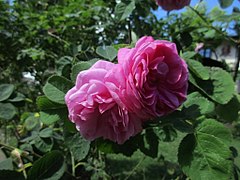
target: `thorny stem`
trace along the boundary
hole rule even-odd
[[[72,174],[75,178],[75,162],[74,157],[72,152],[70,151],[71,156],[72,170]]]
[[[62,42],[69,46],[70,44],[66,41],[62,39],[58,36],[48,31],[48,35],[49,35]]]
[[[239,44],[240,42],[240,40],[236,40],[230,37],[226,36],[226,34],[222,31],[218,29],[210,24],[208,22],[205,17],[202,16],[197,10],[190,6],[188,6],[190,9],[202,19],[202,22],[203,20],[208,27],[213,29],[220,34],[224,36],[222,37],[224,37],[229,40],[236,44]]]

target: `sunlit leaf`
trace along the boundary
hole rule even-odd
[[[227,179],[231,179],[232,175],[232,170],[233,162],[231,159],[232,155],[230,149],[229,150],[230,143],[232,139],[230,131],[220,123],[214,120],[210,119],[206,119],[201,123],[198,126],[194,134],[188,134],[182,141],[179,147],[178,159],[181,166],[184,172],[192,179],[198,180],[207,179],[218,179],[222,180]]]

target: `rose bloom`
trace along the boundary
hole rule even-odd
[[[167,11],[176,10],[182,9],[184,7],[190,4],[190,0],[156,0],[157,4],[163,8],[163,9]]]
[[[99,61],[93,65],[90,69],[80,72],[77,78],[75,86],[66,94],[65,99],[69,113],[69,119],[75,123],[82,136],[89,140],[93,140],[100,137],[114,141],[121,144],[141,131],[143,122],[169,113],[177,109],[186,99],[188,75],[186,63],[179,57],[175,44],[171,43],[167,41],[155,40],[151,37],[143,37],[137,42],[135,47],[130,49],[126,48],[120,49],[118,53],[118,64],[114,64],[106,61]]]
[[[69,118],[72,122],[76,124],[76,127],[80,132],[83,137],[89,140],[93,140],[100,137],[114,141],[120,144],[124,143],[130,137],[135,135],[142,130],[142,123],[139,117],[128,111],[122,106],[120,106],[116,103],[105,84],[105,76],[113,70],[121,69],[118,65],[105,61],[98,61],[88,70],[83,71],[79,73],[76,80],[76,84],[73,88],[69,90],[65,97],[65,101],[67,105],[69,113]]]
[[[116,102],[122,106],[130,112],[133,112],[137,115],[145,120],[151,119],[165,115],[177,109],[186,99],[188,83],[188,72],[186,63],[178,54],[175,44],[164,40],[155,40],[151,37],[144,36],[138,41],[133,49],[125,48],[120,49],[118,53],[118,63],[122,66],[121,70],[110,72],[107,76],[107,82],[106,84]]]

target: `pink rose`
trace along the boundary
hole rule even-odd
[[[142,37],[136,44],[135,48],[130,49],[126,48],[120,49],[118,53],[118,61],[122,68],[117,71],[110,71],[106,77],[107,81],[106,85],[115,101],[130,112],[133,112],[145,120],[162,116],[176,109],[185,101],[187,92],[188,73],[187,66],[184,60],[182,60],[178,54],[175,44],[167,41],[159,40],[155,40],[151,37]]]
[[[77,128],[80,132],[83,137],[89,140],[93,140],[100,137],[114,141],[120,144],[124,143],[130,137],[135,135],[142,130],[142,122],[139,117],[128,111],[123,107],[117,104],[106,86],[105,77],[114,70],[117,71],[121,70],[118,65],[105,61],[98,61],[88,70],[80,72],[78,76],[76,81],[76,85],[66,94],[65,99],[69,112],[69,118],[74,124],[75,122]]]
[[[190,4],[190,0],[156,0],[157,4],[163,8],[163,9],[167,11],[176,10],[182,9],[184,7]]]
[[[120,49],[118,53],[118,64],[114,64],[106,61],[98,61],[88,70],[80,72],[77,78],[75,86],[66,94],[65,99],[69,112],[69,119],[75,123],[82,136],[89,140],[93,140],[100,137],[114,141],[120,144],[124,143],[128,139],[138,133],[142,130],[142,123],[147,120],[162,116],[171,112],[178,108],[186,99],[188,75],[187,66],[185,62],[179,56],[175,44],[165,41],[155,40],[151,37],[142,37],[136,44],[135,48],[130,49],[126,48]]]

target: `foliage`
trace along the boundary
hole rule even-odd
[[[189,7],[181,14],[168,13],[166,17],[158,19],[155,15],[157,6],[154,0],[124,0],[118,1],[96,0],[45,0],[41,1],[15,0],[11,5],[6,1],[0,0],[0,106],[0,179],[131,179],[145,178],[150,179],[184,179],[188,177],[192,179],[237,179],[240,174],[239,167],[240,163],[237,151],[240,143],[240,124],[239,120],[240,100],[239,96],[235,91],[235,84],[227,68],[206,66],[203,62],[204,57],[194,51],[196,44],[200,42],[204,43],[204,48],[210,49],[214,52],[217,45],[225,39],[236,45],[240,42],[227,36],[227,29],[234,24],[236,33],[239,33],[239,12],[236,8],[232,14],[228,14],[222,9],[215,7],[208,13],[204,1],[193,7]],[[116,63],[117,50],[122,47],[131,47],[142,35],[150,35],[157,39],[163,39],[175,42],[179,52],[188,65],[189,73],[189,88],[187,101],[173,113],[144,124],[144,129],[141,133],[130,139],[122,146],[106,140],[100,139],[91,142],[83,139],[73,124],[68,119],[68,114],[64,99],[65,94],[74,84],[78,73],[91,67],[93,63],[102,58]],[[220,6],[225,8],[231,5],[233,1],[219,0]]]

